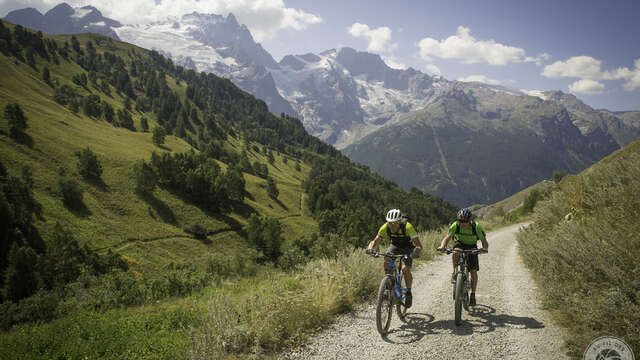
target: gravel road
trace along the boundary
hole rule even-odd
[[[553,325],[537,299],[535,285],[519,257],[515,237],[520,225],[514,225],[487,234],[491,252],[480,257],[479,283],[476,296],[478,305],[469,312],[463,311],[463,322],[459,327],[454,324],[454,310],[450,280],[452,268],[450,256],[440,256],[418,269],[414,269],[413,304],[404,321],[399,320],[394,312],[389,334],[381,338],[376,329],[374,304],[367,305],[356,311],[340,316],[333,325],[313,338],[307,343],[281,356],[287,359],[444,359],[557,359],[567,358],[563,347],[564,330]]]

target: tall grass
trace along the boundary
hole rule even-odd
[[[335,258],[314,260],[292,273],[273,273],[267,279],[241,281],[231,287],[221,287],[211,292],[208,307],[209,311],[203,326],[193,331],[190,359],[219,358],[230,355],[260,358],[302,342],[310,335],[329,324],[337,314],[351,310],[357,305],[375,298],[377,286],[383,274],[382,258],[376,259],[364,254],[363,249],[348,249]],[[444,230],[421,233],[420,237],[424,250],[417,264],[430,260],[439,253],[435,251],[445,234]],[[380,244],[380,250],[385,249],[386,244]]]
[[[582,174],[563,179],[546,200],[539,203],[534,212],[534,225],[519,235],[520,250],[523,260],[531,268],[543,294],[544,303],[569,330],[570,337],[567,344],[570,354],[579,358],[590,341],[601,335],[612,335],[624,338],[638,354],[640,349],[640,199],[640,143],[636,142],[613,156],[604,160]]]
[[[366,255],[361,249],[346,251],[335,259],[316,259],[298,270],[298,275],[275,273],[257,283],[240,282],[232,288],[219,288],[211,293],[209,301],[209,312],[203,326],[193,332],[190,358],[195,359],[223,357],[230,354],[260,358],[266,354],[275,352],[302,341],[314,332],[330,323],[334,315],[352,309],[359,303],[372,299],[375,294],[376,285],[382,274],[382,263]]]

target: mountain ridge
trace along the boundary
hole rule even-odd
[[[272,112],[288,114],[300,118],[308,132],[344,151],[357,161],[369,166],[398,183],[409,186],[408,182],[389,169],[383,171],[379,152],[386,149],[378,147],[361,156],[352,150],[370,139],[368,135],[386,131],[397,124],[406,124],[407,120],[427,109],[440,106],[439,117],[429,117],[435,127],[428,128],[438,156],[424,155],[436,162],[422,166],[442,166],[443,178],[433,179],[435,183],[414,183],[410,185],[442,195],[444,183],[459,184],[459,178],[448,164],[448,139],[433,130],[443,127],[467,129],[469,137],[475,131],[491,133],[496,142],[487,145],[500,145],[498,132],[510,136],[519,129],[536,138],[530,140],[541,146],[546,143],[561,144],[557,136],[561,134],[574,138],[566,140],[572,160],[556,162],[549,158],[549,163],[562,167],[554,170],[576,171],[594,161],[594,156],[602,156],[629,143],[640,135],[640,111],[616,112],[593,109],[573,95],[558,91],[544,91],[510,88],[473,82],[450,81],[440,76],[431,76],[411,68],[404,70],[390,68],[378,55],[340,46],[317,54],[286,55],[278,62],[254,40],[246,26],[240,25],[234,15],[201,14],[194,12],[180,17],[143,25],[123,25],[113,29],[122,39],[149,49],[155,49],[187,68],[213,73],[231,80],[243,89],[264,100]],[[536,160],[540,170],[531,179],[521,178],[515,183],[505,178],[503,188],[516,192],[538,180],[550,166]],[[405,140],[416,146],[387,161],[398,163],[421,152],[417,139]],[[550,109],[552,103],[564,108],[566,115],[559,110],[550,113],[550,123],[542,122],[531,109]],[[493,196],[511,195],[499,190],[482,202],[499,200]],[[568,127],[560,132],[546,131],[561,124]],[[421,178],[420,172],[416,174],[405,174],[403,178]],[[492,95],[497,93],[510,95],[507,100]],[[568,118],[579,131],[569,130]],[[454,200],[465,204],[473,198]],[[531,126],[526,126],[527,117],[533,118]],[[518,115],[513,117],[514,108],[518,108]],[[514,141],[510,146],[524,146]],[[539,101],[550,103],[540,107]]]

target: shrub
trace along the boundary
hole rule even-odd
[[[196,239],[203,240],[207,238],[207,229],[198,223],[195,223],[188,226],[184,229],[184,231],[194,236]]]
[[[80,184],[75,180],[67,176],[59,176],[58,181],[58,187],[60,195],[62,196],[63,202],[68,208],[75,209],[81,208],[83,205],[83,190]]]
[[[74,89],[70,86],[65,84],[54,89],[54,93],[53,97],[55,101],[62,105],[67,105],[71,100],[76,98],[77,94]]]
[[[563,179],[566,175],[565,171],[560,170],[558,171],[554,171],[552,177],[553,182],[557,184],[558,183]]]
[[[140,195],[151,195],[157,184],[157,177],[152,167],[143,160],[142,160],[133,165],[133,171],[136,182],[135,192]]]
[[[100,180],[103,170],[102,166],[95,153],[88,147],[84,149],[76,152],[75,154],[78,159],[77,167],[80,175],[87,180]]]

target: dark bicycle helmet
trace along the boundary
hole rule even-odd
[[[460,210],[457,215],[457,220],[462,221],[470,221],[472,216],[471,211],[470,211],[466,208],[464,208]]]

